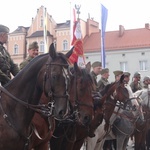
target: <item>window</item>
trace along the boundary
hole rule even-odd
[[[39,52],[45,53],[44,52],[44,42],[42,40],[40,43]]]
[[[16,43],[14,46],[14,54],[18,54],[19,51],[18,46]]]
[[[123,72],[127,71],[127,62],[120,62],[120,68]]]
[[[63,48],[64,52],[66,50],[68,50],[68,44],[67,40],[64,40],[63,43]]]
[[[146,60],[142,60],[144,61],[139,61],[140,69],[140,71],[147,71],[148,69],[148,64]]]

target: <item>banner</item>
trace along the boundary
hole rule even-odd
[[[105,49],[105,33],[107,18],[108,14],[108,10],[101,4],[101,56],[102,68],[105,68],[106,64],[106,60]]]
[[[74,23],[73,26],[73,36],[72,40],[71,45],[74,46],[73,54],[71,55],[69,59],[72,64],[74,64],[76,61],[77,63],[80,67],[85,67],[85,63],[83,49],[83,44],[81,30],[79,17],[77,21],[76,19],[76,13],[74,8],[73,11]]]

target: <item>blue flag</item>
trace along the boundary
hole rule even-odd
[[[108,10],[101,4],[101,56],[102,68],[105,68],[106,64],[105,47],[104,43],[105,35],[106,24],[107,20]]]

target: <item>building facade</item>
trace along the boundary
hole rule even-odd
[[[106,60],[106,65],[110,70],[110,76],[109,80],[114,82],[114,78],[113,71],[116,70],[129,71],[131,74],[131,79],[135,71],[139,71],[143,77],[150,74],[150,28],[149,24],[145,24],[145,27],[140,29],[125,30],[121,24],[118,31],[110,31],[105,33],[105,38]],[[40,54],[48,52],[48,46],[46,49],[44,46],[44,15],[45,7],[41,6],[37,11],[36,17],[32,19],[30,27],[19,26],[15,31],[9,34],[9,39],[7,47],[15,63],[20,64],[27,56],[27,49],[29,44],[34,41],[37,41],[39,45],[39,52]],[[82,34],[83,41],[83,45],[86,63],[90,61],[92,63],[95,61],[101,61],[101,35],[99,27],[99,23],[88,17],[87,21],[80,19],[81,30]],[[47,13],[47,20],[46,18],[47,26],[47,45],[49,46],[52,42],[56,42],[56,50],[60,52],[66,52],[70,50],[71,36],[72,35],[70,27],[70,19],[63,23],[56,23],[53,17]]]

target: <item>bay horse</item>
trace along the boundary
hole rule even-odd
[[[49,106],[39,105],[38,104],[43,91],[45,95],[49,95],[50,90],[55,89],[54,92],[61,94],[65,94],[64,91],[60,93],[61,89],[59,86],[59,90],[54,88],[56,84],[63,82],[63,90],[64,88],[64,75],[58,76],[59,69],[55,67],[56,68],[51,69],[51,65],[54,66],[57,61],[54,64],[52,63],[54,59],[58,59],[56,53],[51,52],[46,54],[40,55],[35,58],[21,71],[4,87],[0,86],[0,92],[1,90],[0,96],[1,100],[0,101],[0,150],[27,150],[33,131],[31,124],[32,119],[35,112],[36,111],[51,113],[50,112]],[[54,116],[58,116],[61,118],[66,114],[67,110],[67,101],[62,98],[62,100],[64,103],[61,109],[58,106],[58,109],[54,111]],[[66,61],[62,60],[60,57],[58,62],[63,64],[57,66],[60,68],[64,67],[64,68],[68,67],[68,63],[66,66]],[[51,58],[51,53],[55,57]],[[55,81],[55,84],[50,84]]]
[[[110,119],[110,123],[111,127],[107,133],[105,130],[105,122],[103,121],[101,125],[96,129],[95,134],[96,136],[92,138],[87,137],[87,146],[86,150],[92,150],[90,149],[96,150],[103,149],[103,145],[105,140],[116,139],[117,141],[117,150],[126,150],[127,145],[129,138],[132,134],[134,132],[135,126],[135,122],[139,121],[138,120],[139,117],[141,119],[139,120],[144,120],[142,109],[137,100],[137,97],[134,97],[133,93],[132,92],[130,87],[129,89],[129,85],[125,85],[128,90],[129,94],[129,98],[130,98],[127,102],[125,107],[123,106],[124,107],[118,105],[116,106],[114,111]],[[125,110],[126,108],[127,106],[127,110]]]
[[[74,140],[69,136],[67,134],[67,137],[66,142],[61,144],[62,145],[60,149],[71,150],[80,150],[80,149],[82,146],[86,137],[89,136],[89,133],[92,127],[92,130],[95,130],[102,121],[103,119],[103,105],[107,98],[108,99],[113,98],[113,102],[117,102],[117,99],[120,99],[120,101],[126,101],[129,97],[128,93],[124,86],[123,79],[124,75],[118,83],[114,82],[114,83],[108,85],[106,89],[102,92],[101,93],[103,97],[100,100],[98,97],[98,100],[94,98],[93,105],[95,105],[94,109],[93,107],[94,114],[95,114],[93,119],[89,127],[85,127],[78,125],[76,126],[75,131],[71,130],[72,133],[75,132],[73,135],[75,136]],[[111,110],[110,108],[106,111],[110,111]],[[109,99],[108,101],[110,102]],[[110,106],[112,107],[111,104]]]
[[[60,124],[58,123],[55,129],[53,136],[50,140],[50,149],[53,150],[67,149],[68,145],[69,145],[68,142],[71,142],[75,140],[76,136],[76,126],[78,125],[83,126],[84,129],[88,130],[88,126],[92,120],[94,116],[93,106],[93,102],[92,91],[96,89],[96,87],[94,83],[90,74],[91,66],[90,61],[88,64],[87,62],[86,68],[82,68],[78,67],[76,63],[75,63],[73,68],[71,70],[72,75],[71,82],[71,86],[69,94],[70,95],[71,109],[73,117],[72,122],[64,123]]]
[[[51,44],[49,49],[50,57],[51,55],[50,70],[51,74],[48,75],[51,80],[50,79],[49,86],[49,92],[47,96],[44,91],[40,100],[40,103],[44,105],[44,104],[49,103],[51,108],[51,111],[50,109],[51,114],[41,115],[41,113],[35,113],[33,118],[32,121],[33,133],[30,140],[29,149],[35,148],[33,149],[36,150],[48,150],[49,148],[49,140],[51,137],[55,128],[55,120],[65,120],[65,118],[69,113],[69,100],[68,102],[69,94],[69,87],[70,83],[69,74],[69,66],[70,64],[68,59],[72,53],[73,49],[73,48],[65,54],[65,55],[61,53],[57,53],[55,48],[53,44]]]

